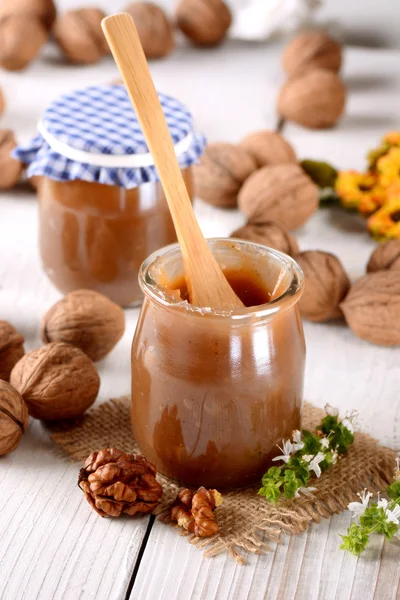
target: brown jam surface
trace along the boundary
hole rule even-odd
[[[236,294],[246,307],[253,307],[268,303],[270,300],[271,296],[257,272],[242,269],[240,270],[224,270],[224,274],[229,283]],[[166,286],[172,290],[178,290],[182,300],[190,301],[186,282],[184,276],[183,276]]]

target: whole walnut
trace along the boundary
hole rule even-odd
[[[20,394],[7,382],[0,380],[0,457],[15,450],[19,443],[22,436],[28,425],[29,418],[28,409]]]
[[[350,281],[339,259],[332,254],[318,250],[308,250],[305,252],[301,252],[295,256],[295,260],[298,262],[304,273],[304,291],[302,296],[299,301],[300,314],[309,321],[318,321],[316,322],[329,321],[332,319],[338,319],[343,316],[339,306],[341,302],[346,295],[350,288]]]
[[[18,334],[16,330],[12,325],[5,321],[0,321],[0,380],[9,381],[11,370],[24,354],[24,339],[22,335]]]
[[[394,239],[378,245],[378,246],[372,254],[367,265],[367,273],[386,270],[395,270],[400,271],[400,239]]]
[[[17,146],[17,143],[14,134],[11,130],[0,130],[0,189],[9,189],[15,186],[20,179],[23,169],[23,164],[18,160],[13,158],[11,155],[12,150]]]
[[[166,56],[171,52],[175,45],[173,27],[161,7],[151,2],[137,2],[128,5],[125,9],[133,18],[135,23],[144,52],[147,58],[160,58]]]
[[[245,148],[253,157],[256,161],[258,167],[261,167],[272,164],[293,163],[297,163],[296,155],[291,145],[277,132],[268,130],[260,130],[252,133],[248,135],[240,142],[240,146]]]
[[[48,39],[48,31],[42,22],[38,19],[33,18],[27,14],[10,14],[8,15],[0,16],[0,66],[7,70],[16,71],[26,68],[29,64],[38,54],[41,48]]]
[[[262,223],[268,221],[274,221],[290,230],[296,229],[303,225],[317,209],[319,205],[319,189],[304,172],[298,164],[287,164],[266,166],[256,171],[246,179],[238,195],[238,201],[239,207],[251,223]]]
[[[53,28],[53,34],[55,40],[61,49],[65,57],[69,62],[77,64],[90,64],[98,62],[101,58],[110,52],[109,47],[101,28],[101,21],[106,15],[102,10],[93,7],[69,11],[58,17]]]
[[[94,365],[87,355],[77,348],[65,343],[54,342],[28,353],[16,364],[11,373],[10,380],[11,385],[19,391],[28,406],[30,415],[36,418],[50,421],[76,418],[81,415],[95,402],[100,386],[100,378]]]
[[[280,117],[310,128],[324,128],[333,127],[344,111],[346,99],[346,88],[336,73],[325,69],[314,69],[289,79],[282,87],[277,102],[277,107]]]
[[[156,480],[156,468],[141,455],[128,454],[118,449],[108,448],[98,452],[94,452],[89,456],[79,474],[78,484],[85,494],[87,500],[97,513],[103,517],[117,517],[123,514],[134,515],[138,513],[149,513],[155,509],[163,492],[161,485]]]
[[[177,24],[181,31],[195,44],[201,46],[211,46],[216,45],[223,41],[227,33],[232,21],[232,15],[227,5],[221,0],[180,0],[176,10],[176,14]]]
[[[388,270],[368,274],[355,283],[341,305],[347,323],[355,335],[366,341],[383,346],[393,346],[400,345],[400,279],[398,270]]]
[[[103,359],[113,348],[122,336],[125,329],[125,317],[123,309],[100,293],[89,290],[78,290],[70,293],[59,301],[44,315],[41,325],[41,338],[44,343],[55,342],[64,342],[79,348],[88,355],[91,360],[96,361]]]
[[[7,15],[16,15],[29,16],[29,18],[40,21],[48,31],[50,31],[55,20],[56,16],[56,8],[53,0],[1,0],[0,11],[0,16]]]
[[[211,143],[206,148],[198,164],[193,166],[193,174],[196,193],[202,200],[219,207],[230,208],[236,206],[238,193],[243,183],[257,167],[256,162],[246,150],[237,145],[226,143]]]
[[[271,221],[267,222],[249,223],[238,229],[233,232],[230,237],[242,239],[273,248],[279,251],[287,254],[293,256],[299,252],[299,247],[296,239],[289,232],[286,228],[279,224]]]
[[[287,45],[283,53],[282,62],[283,68],[289,76],[297,75],[307,70],[318,68],[327,69],[336,72],[340,70],[342,59],[342,50],[340,44],[325,32],[321,31],[309,31],[298,35],[290,42]]]

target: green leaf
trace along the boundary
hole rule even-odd
[[[284,475],[285,480],[294,480],[296,479],[296,475],[294,471],[290,469],[286,469],[288,470],[285,470]]]
[[[349,551],[356,556],[358,556],[364,551],[368,544],[369,540],[369,535],[365,528],[353,522],[347,531],[347,535],[342,536],[343,542],[340,547],[343,550]]]
[[[366,528],[373,529],[376,533],[384,535],[389,541],[393,536],[398,530],[398,524],[388,521],[388,518],[383,507],[378,507],[375,503],[366,509],[364,513],[360,518],[360,524]]]
[[[300,453],[303,455],[308,454],[313,455],[317,454],[321,449],[321,445],[320,438],[316,435],[306,430],[303,430],[303,438],[304,446]]]
[[[281,493],[279,488],[280,486],[271,482],[264,486],[259,490],[258,494],[265,497],[268,501],[272,503],[276,503],[279,500]]]
[[[326,162],[322,161],[317,161],[309,159],[306,159],[302,161],[301,160],[300,165],[306,173],[313,181],[318,187],[323,188],[334,188],[335,183],[338,173],[336,169],[332,166]]]
[[[333,187],[321,187],[319,196],[320,198],[320,206],[323,208],[340,204],[340,198]]]
[[[397,502],[395,503],[400,503],[400,480],[394,482],[387,488],[387,492],[386,492],[388,497],[393,500]]]
[[[296,479],[291,479],[286,481],[283,488],[285,497],[288,498],[292,498],[295,496],[296,492],[301,486],[301,481],[295,478]]]

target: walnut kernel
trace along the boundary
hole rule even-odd
[[[87,500],[97,513],[103,517],[117,517],[123,514],[134,515],[138,513],[149,513],[155,509],[162,494],[162,488],[156,479],[156,468],[143,457],[139,455],[128,454],[118,449],[110,448],[95,452],[89,456],[79,474],[78,484],[85,494]]]

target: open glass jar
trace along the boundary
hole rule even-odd
[[[183,271],[180,251],[176,244],[152,255],[142,265],[139,280],[145,296],[132,346],[132,403],[131,416],[134,435],[143,453],[164,474],[189,485],[222,488],[230,488],[247,485],[258,481],[279,452],[276,445],[300,428],[305,354],[305,346],[302,325],[297,304],[303,289],[303,275],[297,264],[287,255],[246,241],[215,239],[209,241],[215,257],[226,273],[244,272],[259,280],[271,293],[281,273],[280,293],[278,298],[262,305],[229,312],[197,308],[182,300],[173,288]]]
[[[138,283],[138,271],[143,260],[157,249],[176,241],[174,228],[156,170],[125,88],[120,85],[90,87],[64,95],[54,101],[45,112],[39,126],[40,134],[26,147],[16,148],[14,156],[29,165],[28,176],[36,178],[39,200],[39,243],[42,262],[47,275],[63,294],[81,288],[93,289],[104,294],[122,306],[135,305],[142,301],[143,296]],[[203,152],[205,138],[193,131],[192,117],[185,107],[175,99],[159,94],[190,197],[192,195],[191,166]]]

